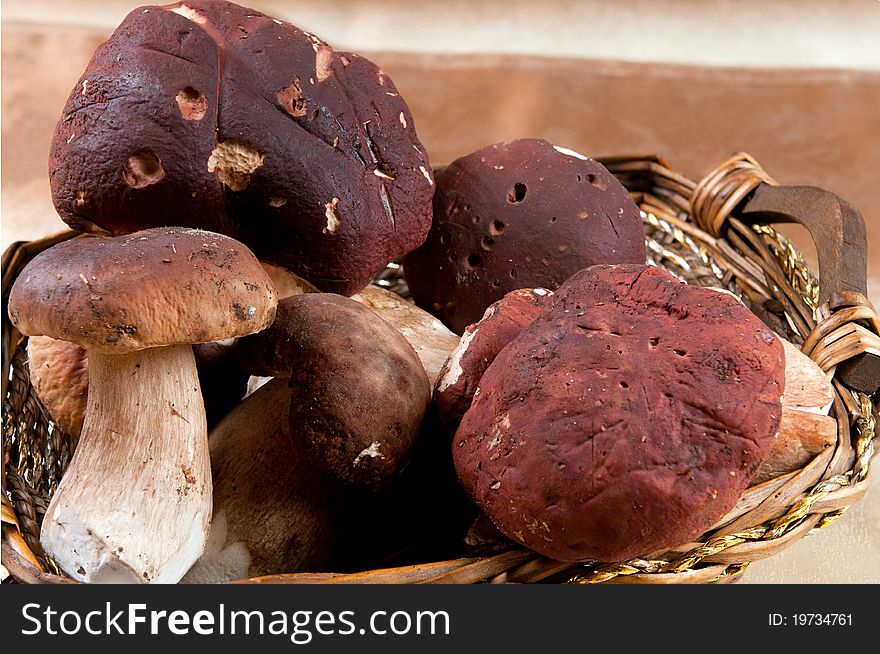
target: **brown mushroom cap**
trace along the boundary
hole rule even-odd
[[[156,228],[121,237],[72,239],[45,250],[27,264],[11,288],[8,311],[13,324],[25,335],[45,335],[76,343],[90,350],[111,353],[168,345],[207,342],[254,333],[272,323],[276,302],[274,287],[256,258],[242,243],[218,234],[186,228]]]
[[[371,284],[351,298],[368,307],[403,335],[413,348],[421,360],[430,381],[433,385],[450,353],[456,346],[460,339],[435,317],[394,292]]]
[[[311,461],[336,479],[353,486],[376,488],[387,484],[408,460],[430,400],[431,388],[425,371],[415,351],[402,335],[367,307],[354,300],[333,294],[313,293],[284,298],[279,304],[278,319],[268,330],[239,341],[239,351],[256,363],[266,363],[269,371],[282,376],[289,375],[291,432],[308,452]]]
[[[388,484],[408,461],[430,401],[431,387],[420,359],[405,338],[368,308],[354,300],[329,294],[310,294],[292,298],[301,308],[309,330],[297,334],[300,346],[299,361],[290,378],[292,400],[290,413],[291,431],[298,429],[303,435],[313,459],[319,458],[335,478],[354,486],[377,488]]]
[[[480,321],[467,327],[458,345],[446,361],[437,379],[432,398],[432,408],[435,416],[451,434],[470,405],[483,374],[500,351],[540,315],[553,293],[545,288],[533,289],[520,289],[512,291],[488,307]]]
[[[81,433],[86,407],[88,392],[88,365],[87,352],[80,346],[64,341],[43,336],[32,336],[27,343],[28,365],[31,381],[42,403],[54,421],[65,431],[78,438]]]
[[[737,300],[713,291],[685,285],[660,268],[633,265],[595,266],[573,276],[557,292],[554,304],[498,355],[481,379],[479,390],[456,434],[453,450],[457,471],[466,490],[508,537],[549,557],[564,561],[593,559],[615,561],[670,547],[696,538],[734,506],[775,441],[785,380],[783,348],[779,339]]]
[[[260,258],[285,267],[324,290],[349,295],[364,287],[385,264],[420,245],[430,228],[433,178],[429,161],[415,131],[412,115],[390,78],[373,63],[356,54],[336,50],[311,33],[251,9],[215,0],[188,0],[173,5],[135,8],[96,53],[71,93],[53,137],[49,165],[53,201],[61,217],[75,229],[116,235],[163,225],[195,227],[228,234],[247,244]]]
[[[644,234],[639,210],[621,183],[603,165],[578,153],[538,139],[524,139],[491,145],[461,158],[436,173],[433,226],[424,244],[404,259],[404,274],[417,304],[436,315],[456,333],[480,319],[485,308],[513,289],[543,287],[553,290],[578,270],[596,264],[645,262]]]

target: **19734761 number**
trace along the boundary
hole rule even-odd
[[[768,617],[769,626],[853,626],[852,614],[818,613],[797,613],[786,615],[775,613],[771,613]]]

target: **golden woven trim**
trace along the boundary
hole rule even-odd
[[[693,192],[690,199],[691,215],[694,222],[708,233],[716,237],[720,235],[725,224],[733,211],[745,197],[763,183],[778,185],[752,156],[740,151],[720,165],[700,181]]]
[[[880,357],[880,319],[866,298],[854,306],[848,306],[832,311],[828,305],[822,305],[816,312],[817,324],[805,340],[802,351],[809,356],[827,373],[832,373],[834,368],[839,364],[863,353],[870,353]],[[874,331],[860,325],[855,321],[866,321]]]
[[[634,559],[618,563],[600,565],[570,579],[568,583],[590,584],[607,582],[619,576],[666,573],[681,574],[692,570],[705,559],[737,545],[750,541],[763,541],[780,539],[801,526],[806,520],[812,520],[812,524],[807,524],[808,530],[820,529],[836,521],[845,509],[833,510],[824,515],[811,514],[811,510],[830,494],[863,481],[868,474],[874,453],[874,438],[876,434],[876,423],[873,415],[870,397],[860,393],[859,400],[861,415],[857,420],[856,461],[853,469],[821,482],[799,500],[782,516],[767,525],[761,525],[734,533],[712,538],[684,555],[672,561]],[[743,562],[728,566],[718,573],[718,577],[741,573],[750,562]]]
[[[811,311],[815,313],[818,307],[820,286],[818,277],[810,269],[803,256],[788,239],[769,225],[752,225],[751,229],[762,237],[776,257],[788,283]]]

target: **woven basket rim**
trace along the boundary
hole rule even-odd
[[[724,583],[738,579],[751,561],[774,555],[811,531],[828,525],[865,494],[874,450],[876,405],[866,396],[854,393],[835,379],[836,396],[833,410],[839,430],[837,447],[820,455],[802,469],[748,489],[735,510],[695,542],[623,562],[559,563],[516,546],[497,554],[350,573],[292,573],[242,580],[236,583],[448,583],[571,581],[583,583]],[[816,328],[813,315],[822,323],[834,318],[818,307],[818,281],[796,249],[775,229],[742,224],[736,219],[734,197],[744,198],[760,182],[775,183],[751,157],[739,153],[706,176],[699,184],[669,166],[663,158],[653,155],[607,157],[599,160],[624,183],[643,212],[648,244],[648,262],[664,267],[690,283],[725,287],[738,293],[754,311],[758,300],[775,302],[778,334],[800,347]],[[46,565],[39,555],[39,510],[44,500],[12,463],[8,446],[4,448],[2,552],[4,563],[14,579],[22,583],[74,583]],[[35,241],[13,243],[3,255],[4,331],[3,340],[4,447],[15,428],[11,424],[23,411],[32,422],[49,421],[22,372],[13,365],[26,340],[9,324],[5,309],[9,287],[24,263],[41,250],[77,234],[67,231]],[[14,399],[7,384],[11,367],[14,383],[25,383],[28,397]],[[751,171],[746,180],[731,177],[744,167]],[[69,459],[71,451],[58,446],[59,457]],[[59,471],[67,460],[51,462]],[[56,427],[52,432],[55,438],[65,437]]]

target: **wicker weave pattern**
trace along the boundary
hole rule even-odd
[[[834,309],[818,305],[819,282],[794,247],[773,228],[743,224],[735,215],[736,206],[762,183],[776,184],[752,157],[740,152],[696,184],[656,157],[619,157],[601,161],[625,184],[642,210],[649,263],[663,267],[688,283],[730,289],[782,336],[799,345],[832,377],[837,393],[833,407],[839,430],[837,447],[824,451],[804,468],[749,489],[735,508],[697,541],[625,562],[573,564],[554,562],[517,547],[491,557],[462,559],[342,575],[332,573],[279,575],[250,581],[260,583],[445,583],[571,581],[579,583],[725,583],[736,579],[752,561],[771,556],[810,532],[830,524],[866,492],[874,449],[877,408],[866,395],[854,393],[833,377],[836,366],[861,351],[880,355],[880,319],[865,297],[850,297]],[[4,375],[3,435],[4,439],[3,548],[4,562],[16,578],[26,583],[67,582],[43,556],[39,544],[39,525],[49,497],[70,457],[76,443],[48,420],[28,381],[22,337],[8,324],[4,302],[14,276],[35,253],[74,235],[69,233],[34,243],[14,245],[3,257],[4,327],[3,355]],[[374,282],[407,297],[408,291],[397,264],[392,264]]]

